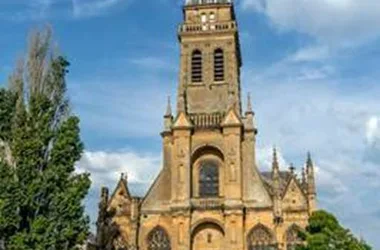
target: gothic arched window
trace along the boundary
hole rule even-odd
[[[294,225],[287,230],[286,234],[286,238],[287,250],[293,250],[297,249],[297,247],[302,245],[303,241],[300,236],[301,229],[298,226]]]
[[[204,161],[200,167],[199,174],[199,196],[202,197],[218,197],[219,193],[219,174],[218,167],[214,162],[208,161]]]
[[[171,250],[170,240],[168,235],[164,229],[160,227],[157,227],[151,231],[148,236],[148,250]]]
[[[248,236],[248,249],[251,250],[278,250],[277,246],[276,241],[273,235],[268,228],[267,228],[263,225],[259,224],[258,226],[254,227],[251,231]]]
[[[123,238],[119,235],[116,239],[114,239],[113,245],[115,250],[128,250],[128,245]]]
[[[223,50],[219,48],[214,51],[214,81],[224,81],[224,55]]]
[[[198,50],[194,50],[192,54],[191,67],[191,78],[193,83],[197,83],[202,82],[202,52]]]

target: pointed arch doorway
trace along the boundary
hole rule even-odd
[[[196,226],[194,230],[192,230],[191,245],[191,250],[223,250],[224,242],[224,230],[218,224],[210,222],[206,222]]]

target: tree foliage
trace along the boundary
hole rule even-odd
[[[90,186],[89,174],[79,174],[75,172],[75,163],[80,159],[83,149],[83,145],[80,138],[79,118],[71,114],[66,92],[66,83],[65,78],[68,71],[69,62],[53,48],[50,29],[34,32],[30,39],[28,51],[25,60],[20,60],[16,69],[9,80],[9,88],[0,90],[0,249],[19,250],[56,250],[75,249],[88,236],[88,218],[84,213],[83,201]]]
[[[320,211],[313,213],[309,220],[309,224],[307,228],[305,233],[301,235],[306,241],[306,245],[298,248],[298,250],[371,250],[371,247],[363,241],[356,238],[349,230],[342,227],[336,218],[331,214],[325,211]]]

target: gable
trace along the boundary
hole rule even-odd
[[[307,199],[298,182],[293,176],[289,181],[284,193],[282,202],[282,206],[284,210],[294,210],[307,209]]]
[[[230,109],[224,119],[222,123],[222,126],[241,126],[242,124],[242,122],[234,110],[235,109]]]
[[[184,112],[180,112],[175,120],[173,127],[176,128],[191,128],[192,126],[192,124]]]
[[[115,209],[116,213],[116,215],[119,214],[130,214],[130,209],[132,200],[131,197],[130,193],[128,189],[126,181],[122,178],[117,185],[113,193],[110,198],[108,207],[110,208],[108,209]]]

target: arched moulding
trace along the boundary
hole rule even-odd
[[[252,228],[247,237],[247,241],[248,249],[251,250],[276,250],[278,249],[278,245],[274,234],[271,230],[262,224],[259,224]]]

